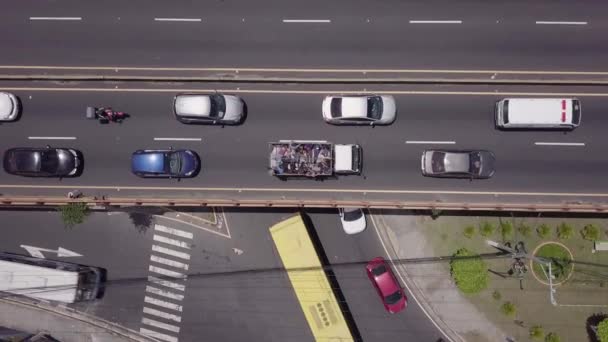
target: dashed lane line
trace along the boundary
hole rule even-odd
[[[178,338],[165,334],[164,334],[150,330],[144,328],[140,328],[140,333],[150,336],[154,338],[168,342],[178,342]]]
[[[188,271],[189,267],[189,264],[187,264],[169,259],[168,259],[154,255],[151,255],[150,260],[153,262],[161,264],[175,268],[182,269],[186,271]]]
[[[202,18],[154,18],[154,21],[163,22],[202,22]]]
[[[184,231],[177,229],[168,227],[161,225],[156,224],[154,228],[158,231],[177,236],[182,238],[193,239],[193,233]]]
[[[184,299],[184,295],[179,294],[164,290],[151,286],[147,285],[146,287],[146,291],[155,295],[164,297],[179,301],[181,301]]]
[[[169,277],[177,279],[185,279],[187,276],[185,274],[178,272],[159,267],[157,266],[149,265],[149,271],[155,273],[159,274],[166,277]]]
[[[181,292],[185,291],[185,286],[186,285],[177,283],[167,280],[163,279],[153,276],[148,276],[148,281],[155,284],[159,285],[176,290],[183,291]]]
[[[169,302],[150,297],[146,296],[145,295],[144,302],[146,303],[154,305],[168,309],[180,312],[184,311],[183,310],[183,306]]]
[[[82,19],[82,17],[30,17],[29,20],[32,21],[81,21]]]
[[[153,320],[149,318],[143,317],[142,319],[142,323],[148,325],[152,326],[166,330],[176,333],[179,333],[180,329],[180,327],[168,324]]]
[[[154,309],[146,307],[144,307],[143,310],[144,313],[147,314],[159,317],[181,323],[181,317],[177,315],[167,313]]]
[[[177,251],[157,245],[153,245],[152,247],[152,251],[159,253],[161,253],[175,257],[187,260],[190,260],[190,255],[187,253]]]
[[[154,235],[153,238],[154,241],[161,242],[170,245],[186,249],[190,249],[190,245],[189,243],[165,237],[164,236]]]
[[[536,21],[536,24],[539,25],[586,25],[589,23],[586,21]]]

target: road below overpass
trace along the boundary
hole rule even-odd
[[[256,67],[327,68],[486,69],[605,71],[608,52],[606,45],[608,3],[594,0],[568,1],[507,1],[503,2],[466,0],[384,1],[380,2],[336,0],[329,3],[322,1],[236,0],[177,3],[157,0],[86,2],[71,0],[44,2],[29,0],[3,1],[4,11],[0,12],[0,26],[5,34],[0,37],[1,63],[6,66],[41,65],[82,66],[191,67]]]
[[[0,187],[3,195],[62,195],[74,189],[82,189],[88,195],[160,197],[221,198],[373,199],[396,200],[470,201],[485,196],[490,201],[510,200],[547,202],[580,201],[604,202],[608,196],[608,183],[604,177],[608,162],[603,157],[606,145],[608,88],[541,87],[437,87],[370,86],[365,91],[391,93],[396,97],[399,116],[393,125],[385,127],[343,127],[328,125],[321,119],[321,102],[325,94],[363,91],[356,87],[302,86],[277,86],[261,88],[249,85],[222,89],[220,85],[184,88],[180,86],[142,85],[138,88],[123,89],[124,85],[100,85],[96,88],[77,88],[73,86],[40,85],[36,88],[13,83],[0,86],[18,95],[23,103],[23,115],[19,121],[0,125],[0,142],[5,148],[49,145],[76,148],[84,153],[84,173],[75,179],[32,179],[0,173]],[[346,176],[321,182],[310,180],[282,181],[268,174],[268,142],[282,139],[328,140],[337,143],[360,143],[364,149],[364,176]],[[546,131],[503,132],[494,129],[493,110],[495,101],[504,96],[525,95],[550,96],[576,95],[582,100],[582,125],[572,132]],[[219,127],[181,124],[172,117],[172,96],[180,91],[205,90],[201,88],[237,94],[243,97],[248,107],[248,116],[243,126]],[[420,172],[420,155],[425,148],[486,149],[494,152],[497,159],[495,176],[488,180],[461,180],[424,178]],[[137,149],[170,148],[191,148],[201,155],[203,169],[196,178],[177,180],[139,178],[130,173],[130,155]],[[110,105],[131,115],[123,124],[102,125],[83,116],[86,105]]]

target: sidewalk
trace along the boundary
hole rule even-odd
[[[0,303],[0,326],[33,333],[45,332],[61,342],[156,342],[158,340],[143,336],[139,333],[90,315],[67,308],[55,306],[23,298],[1,298]]]
[[[414,264],[410,263],[400,265],[396,262],[396,266],[405,279],[407,287],[411,292],[411,296],[416,297],[421,306],[435,322],[450,338],[454,342],[469,342],[506,341],[507,335],[492,323],[457,289],[452,280],[450,274],[449,261]],[[435,257],[436,255],[421,230],[424,226],[419,224],[420,216],[414,215],[387,214],[379,210],[373,212],[373,219],[383,240],[388,243],[389,256],[392,260]]]

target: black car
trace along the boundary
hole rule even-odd
[[[48,146],[44,148],[13,148],[6,151],[4,155],[3,165],[6,172],[10,174],[32,177],[70,177],[77,176],[82,163],[81,153],[73,149],[67,148],[52,148]]]

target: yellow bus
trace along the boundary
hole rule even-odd
[[[354,341],[353,335],[326,274],[318,254],[312,241],[302,216],[298,214],[271,227],[270,232],[277,250],[284,266],[301,307],[314,337],[316,342],[339,342]]]

